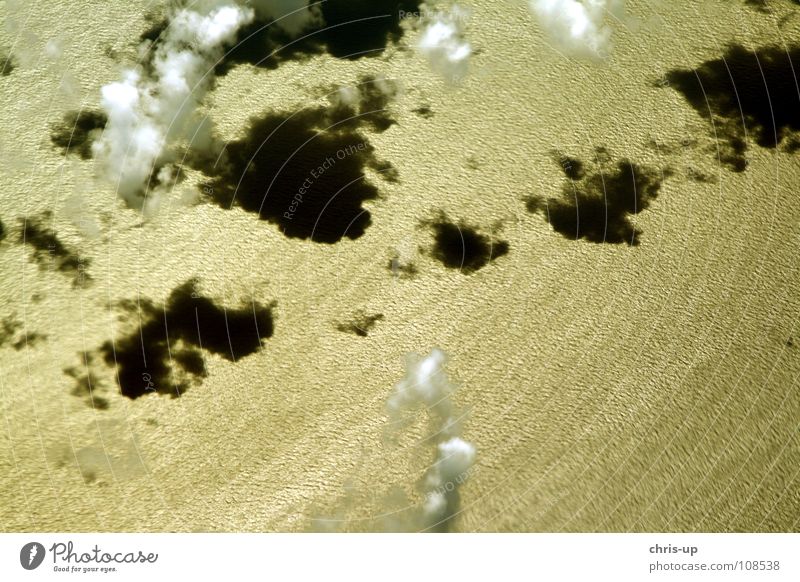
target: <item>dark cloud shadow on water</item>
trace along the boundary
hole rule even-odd
[[[18,351],[26,348],[33,347],[42,342],[46,341],[48,337],[46,334],[30,330],[14,313],[3,318],[0,322],[0,348],[9,346]]]
[[[429,105],[422,105],[412,110],[412,112],[425,119],[429,119],[434,117],[435,113]]]
[[[98,389],[101,385],[100,381],[91,369],[95,358],[91,352],[79,352],[78,356],[82,359],[80,365],[67,367],[63,369],[64,374],[72,378],[75,383],[71,393],[74,396],[84,399],[85,403],[90,407],[97,410],[105,410],[109,408],[109,400],[105,397],[98,395]]]
[[[800,46],[789,47],[768,46],[752,51],[740,45],[733,45],[728,47],[722,58],[705,61],[696,70],[678,69],[667,72],[663,86],[670,86],[682,95],[698,114],[714,123],[711,130],[718,139],[720,160],[726,167],[738,173],[747,168],[746,152],[749,138],[762,148],[776,148],[783,146],[788,152],[800,149],[800,98],[796,68],[800,63]]]
[[[384,319],[384,315],[380,313],[372,314],[368,314],[362,310],[358,310],[349,321],[344,322],[340,322],[335,325],[337,331],[353,334],[362,337],[367,337],[372,329],[376,326],[378,322]]]
[[[577,158],[571,157],[560,152],[554,151],[552,154],[553,158],[559,163],[565,175],[572,180],[579,180],[585,177],[585,166],[583,162]]]
[[[465,274],[470,274],[484,267],[496,259],[507,254],[510,247],[508,242],[499,238],[492,233],[486,234],[478,227],[464,221],[454,222],[444,212],[440,212],[436,218],[422,222],[422,226],[430,228],[433,235],[433,245],[430,251],[431,256],[448,268],[458,270]]]
[[[0,50],[0,76],[5,77],[10,75],[16,68],[16,60],[13,56],[6,52]]]
[[[397,180],[394,167],[378,158],[362,128],[382,133],[395,122],[385,110],[391,95],[391,85],[366,78],[348,101],[336,101],[328,107],[312,107],[293,112],[270,112],[251,121],[244,137],[227,145],[220,162],[213,165],[204,164],[198,167],[212,178],[202,188],[210,200],[226,209],[238,206],[277,226],[287,237],[305,239],[321,243],[335,243],[344,238],[357,239],[371,223],[371,214],[362,205],[365,201],[377,199],[380,194],[378,188],[365,173],[369,168],[386,181]]]
[[[235,42],[215,68],[215,75],[224,75],[237,65],[246,64],[267,69],[275,69],[284,62],[294,60],[303,60],[326,53],[338,59],[355,60],[382,55],[386,48],[398,42],[405,33],[401,23],[405,14],[419,13],[423,2],[404,0],[328,0],[318,3],[311,0],[310,4],[317,4],[313,9],[321,15],[320,22],[297,34],[289,34],[272,18],[257,17],[253,22],[241,28]],[[153,19],[147,30],[141,34],[140,40],[157,43],[169,25],[169,21],[165,17],[158,20]]]
[[[533,213],[542,213],[555,231],[570,239],[585,239],[589,242],[638,245],[641,232],[633,224],[630,217],[646,209],[658,195],[663,179],[672,173],[668,170],[661,172],[623,159],[606,169],[605,150],[600,150],[602,161],[589,171],[586,163],[569,157],[572,163],[569,167],[562,164],[562,170],[570,181],[563,186],[561,196],[548,198],[533,195],[526,200],[527,209]],[[576,173],[576,162],[580,164],[581,171]]]
[[[401,26],[402,13],[419,12],[422,2],[418,1],[378,0],[328,0],[321,5],[325,27],[321,32],[322,40],[328,52],[338,58],[347,58],[354,59],[373,55],[399,40],[404,32]]]
[[[744,4],[750,6],[754,7],[761,12],[767,13],[771,12],[768,0],[744,0]],[[793,4],[800,5],[800,0],[788,0],[788,2]]]
[[[303,59],[325,53],[341,59],[354,60],[381,55],[388,46],[399,41],[403,34],[401,13],[419,11],[421,2],[415,1],[381,0],[327,0],[318,5],[324,23],[301,33],[298,38],[293,38],[271,21],[257,20],[242,29],[238,37],[238,41],[219,64],[216,71],[218,75],[225,74],[236,64],[247,64],[270,69],[276,68],[284,61]]]
[[[208,373],[202,351],[216,355],[233,362],[257,352],[274,331],[273,304],[265,306],[252,301],[236,309],[225,308],[197,292],[197,280],[190,280],[172,291],[164,305],[158,306],[149,301],[129,302],[122,305],[126,310],[128,318],[137,322],[136,328],[119,338],[105,342],[98,351],[105,364],[115,368],[120,390],[124,396],[134,399],[149,393],[157,393],[178,397],[189,387],[199,384]]]
[[[51,126],[51,141],[53,145],[60,149],[64,155],[73,154],[85,160],[92,158],[92,144],[106,125],[108,119],[104,113],[92,110],[81,110],[66,113],[61,121]]]
[[[76,249],[66,244],[61,240],[48,222],[52,222],[52,214],[49,210],[36,215],[19,219],[19,241],[33,249],[32,259],[37,263],[42,271],[55,270],[72,278],[73,287],[83,288],[89,285],[93,280],[86,270],[90,264],[90,260],[81,256]]]

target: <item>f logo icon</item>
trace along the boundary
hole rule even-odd
[[[27,570],[33,570],[40,566],[45,557],[45,549],[43,545],[37,542],[30,542],[23,546],[20,552],[20,562],[23,568]]]

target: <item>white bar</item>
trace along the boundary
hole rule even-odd
[[[203,580],[295,580],[356,581],[463,580],[500,581],[611,580],[615,581],[730,580],[800,581],[800,534],[419,534],[0,534],[0,581],[90,579],[124,581],[191,580],[194,575]],[[154,563],[110,564],[64,562],[68,542],[72,541],[74,554],[90,553],[98,545],[100,560],[105,552],[112,558],[124,558],[126,553],[158,554]],[[650,571],[655,562],[695,566],[727,563],[737,565],[736,571]],[[47,552],[40,566],[30,572],[22,567],[20,552],[28,542],[39,542]],[[86,567],[115,567],[114,572],[81,572]],[[655,553],[655,547],[678,548],[678,552]],[[778,570],[752,570],[753,566],[764,568],[778,561]]]

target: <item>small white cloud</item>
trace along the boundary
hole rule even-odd
[[[467,75],[469,68],[469,61],[472,54],[472,46],[465,40],[464,33],[465,24],[468,17],[468,11],[458,6],[454,6],[447,10],[436,11],[430,13],[426,16],[422,31],[417,44],[417,48],[429,61],[433,70],[442,75],[448,82],[456,83]]]
[[[557,49],[570,56],[591,59],[604,59],[609,55],[612,47],[611,40],[612,30],[605,22],[607,15],[621,16],[624,12],[624,0],[530,0],[531,9]]]
[[[460,500],[460,488],[472,472],[476,456],[475,446],[462,439],[460,433],[461,424],[458,420],[455,407],[451,400],[451,396],[458,386],[450,381],[444,368],[447,358],[444,352],[434,348],[428,356],[421,358],[415,354],[408,356],[406,375],[395,387],[387,402],[390,418],[395,423],[401,422],[404,416],[421,408],[427,409],[432,419],[432,441],[436,442],[435,459],[426,472],[420,484],[420,492],[423,498],[419,511],[410,515],[404,529],[441,531],[449,529],[451,518],[457,513]]]

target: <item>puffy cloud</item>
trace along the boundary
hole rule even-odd
[[[468,11],[456,5],[447,10],[438,10],[430,13],[426,18],[417,46],[419,50],[429,61],[433,70],[442,75],[450,82],[455,83],[466,77],[469,67],[469,60],[472,54],[472,46],[464,39],[464,26],[468,17]]]
[[[610,54],[612,30],[605,24],[605,19],[608,14],[620,16],[624,13],[624,0],[530,0],[530,7],[557,48],[570,56],[593,59],[604,59]]]
[[[415,531],[448,531],[452,525],[452,519],[458,512],[460,504],[460,487],[470,475],[476,458],[475,446],[461,438],[461,428],[451,396],[458,386],[450,381],[444,368],[447,359],[444,351],[434,348],[428,356],[421,358],[415,354],[408,355],[406,375],[394,388],[387,401],[387,407],[391,421],[400,424],[420,408],[426,408],[431,416],[433,436],[431,440],[436,443],[434,461],[423,477],[418,487],[423,500],[418,510],[407,515],[402,528]]]
[[[254,20],[254,9],[229,2],[202,2],[191,8],[179,8],[170,15],[170,23],[156,44],[147,66],[125,71],[121,80],[104,86],[101,90],[101,107],[108,119],[103,135],[92,145],[93,153],[100,163],[103,171],[129,206],[148,212],[157,207],[160,190],[174,173],[164,167],[175,158],[173,147],[184,140],[191,140],[204,126],[204,121],[196,116],[197,107],[212,84],[212,69],[227,45],[233,43],[240,28]],[[151,184],[155,190],[144,196]]]
[[[409,354],[406,359],[405,377],[395,385],[388,398],[386,405],[390,420],[389,431],[392,436],[402,428],[416,421],[419,413],[424,409],[428,411],[431,432],[421,441],[425,446],[412,448],[425,456],[425,462],[431,462],[423,476],[415,482],[418,498],[416,502],[410,502],[405,487],[393,486],[381,500],[377,518],[366,520],[359,518],[351,522],[347,515],[354,510],[358,511],[360,494],[355,487],[350,486],[333,515],[312,519],[311,529],[320,531],[337,531],[351,528],[368,531],[441,532],[451,531],[460,509],[460,488],[475,471],[476,447],[461,437],[460,413],[451,398],[458,385],[450,381],[445,370],[446,353],[434,348],[429,355],[422,357],[416,354]],[[433,453],[433,458],[429,461],[428,453]]]

